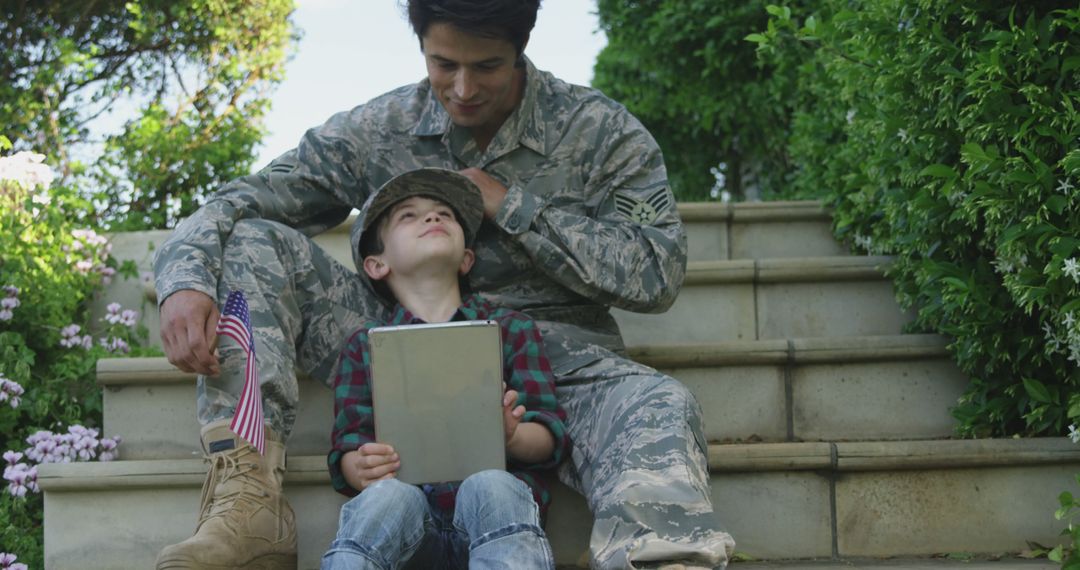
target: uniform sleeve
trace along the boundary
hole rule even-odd
[[[571,442],[565,425],[566,414],[556,399],[554,378],[549,361],[544,351],[540,334],[534,322],[523,314],[517,313],[504,327],[504,364],[508,387],[519,392],[518,404],[525,406],[526,412],[521,421],[542,423],[552,433],[555,443],[553,452],[549,460],[538,464],[518,465],[519,467],[532,470],[553,468],[559,464],[569,451]]]
[[[334,425],[331,435],[331,450],[328,455],[328,467],[335,490],[348,496],[355,496],[358,492],[347,483],[341,471],[340,462],[346,452],[356,450],[364,444],[375,441],[374,422],[370,384],[370,362],[367,329],[361,329],[351,337],[341,355],[337,374],[334,380]]]
[[[278,221],[309,235],[314,235],[340,224],[351,212],[353,200],[363,200],[362,173],[358,171],[365,150],[362,106],[351,111],[337,114],[321,126],[308,131],[296,149],[288,151],[257,173],[231,181],[210,197],[202,207],[180,224],[156,253],[154,265],[159,304],[177,290],[193,289],[215,297],[221,270],[223,245],[238,220],[257,218]]]
[[[586,213],[550,202],[545,196],[559,196],[557,189],[531,189],[512,185],[495,220],[496,224],[519,241],[534,261],[546,270],[547,274],[564,286],[598,303],[638,312],[662,312],[674,302],[685,275],[687,249],[685,231],[669,186],[660,149],[643,125],[624,109],[599,124],[571,156],[586,164],[584,201],[592,205]]]

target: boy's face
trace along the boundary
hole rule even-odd
[[[421,273],[444,272],[454,275],[466,273],[472,264],[472,252],[465,248],[463,229],[457,220],[452,208],[442,202],[421,196],[412,196],[395,204],[385,212],[376,229],[383,243],[383,253],[369,256],[364,261],[365,270],[374,279],[384,279],[389,272],[400,275]],[[374,272],[368,268],[370,258],[372,262]],[[385,273],[378,271],[385,268]]]

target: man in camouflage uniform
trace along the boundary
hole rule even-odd
[[[336,115],[258,173],[227,184],[174,232],[155,257],[163,342],[171,363],[198,374],[198,413],[211,466],[200,525],[195,537],[162,551],[158,568],[202,568],[201,552],[238,567],[256,560],[296,560],[291,510],[280,494],[280,476],[237,481],[233,473],[283,473],[283,453],[235,460],[248,447],[226,431],[243,384],[243,355],[223,338],[219,362],[209,347],[218,309],[230,289],[245,291],[251,309],[269,442],[281,447],[292,429],[298,402],[297,369],[326,384],[332,380],[337,356],[349,332],[388,310],[351,270],[337,263],[308,238],[339,224],[377,188],[397,174],[423,166],[460,170],[484,192],[485,220],[475,245],[476,261],[470,285],[494,304],[529,313],[542,329],[574,446],[559,478],[584,495],[595,518],[589,551],[593,568],[723,568],[734,543],[719,527],[710,502],[701,410],[693,395],[675,380],[625,358],[623,342],[608,307],[644,312],[662,312],[674,301],[685,274],[686,241],[658,147],[644,127],[621,106],[592,89],[570,85],[536,69],[522,53],[540,1],[514,0],[477,6],[458,0],[409,0],[409,16],[427,63],[428,78]],[[271,513],[281,524],[247,523],[248,512]],[[233,547],[214,550],[223,540]]]

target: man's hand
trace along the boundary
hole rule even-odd
[[[347,452],[342,456],[341,469],[346,480],[352,487],[361,492],[374,483],[381,480],[395,477],[400,464],[399,456],[390,445],[376,443],[366,443],[356,450]]]
[[[525,406],[519,405],[515,405],[518,398],[518,392],[515,390],[506,390],[503,396],[503,411],[505,440],[508,447],[510,446],[522,418],[526,410]]]
[[[468,178],[480,189],[482,195],[484,207],[484,214],[486,218],[493,219],[501,207],[507,193],[507,188],[501,183],[482,170],[477,168],[467,168],[458,172]]]
[[[161,327],[160,331],[163,344],[169,362],[186,372],[194,372],[205,375],[214,376],[220,373],[219,361],[213,353],[213,345],[216,338],[216,328],[220,315],[214,300],[206,294],[192,290],[180,290],[170,295],[160,306]]]

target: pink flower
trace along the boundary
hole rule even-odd
[[[134,328],[137,324],[139,313],[133,310],[124,310],[121,315],[120,319],[120,323],[130,328]]]
[[[109,351],[113,353],[121,353],[125,354],[131,351],[127,342],[121,338],[117,337],[109,337],[108,339],[104,338],[100,339],[100,344]]]
[[[20,397],[24,392],[23,386],[13,381],[7,379],[0,375],[0,402],[9,401],[10,406],[14,409],[18,407],[20,403]]]

